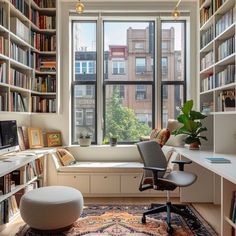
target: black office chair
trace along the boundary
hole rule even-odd
[[[175,213],[185,218],[190,219],[195,219],[195,217],[190,214],[186,211],[184,211],[178,205],[174,205],[170,202],[170,198],[169,191],[173,191],[178,187],[186,187],[192,185],[196,181],[197,177],[195,174],[184,171],[184,165],[193,163],[190,161],[171,161],[179,165],[179,171],[171,171],[170,173],[166,173],[167,167],[167,161],[165,156],[159,144],[155,141],[145,141],[137,143],[138,150],[144,163],[144,173],[140,185],[139,190],[142,191],[149,189],[159,190],[163,191],[167,191],[167,200],[166,204],[160,206],[160,204],[151,204],[151,209],[143,213],[142,223],[146,223],[146,215],[155,214],[162,212],[167,212],[167,219],[166,219],[168,226],[168,233],[172,233],[173,229],[171,225],[171,213]]]

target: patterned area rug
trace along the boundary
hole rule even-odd
[[[34,230],[25,225],[20,229],[16,236],[127,236],[125,235],[134,236],[168,236],[166,222],[165,224],[166,213],[161,213],[147,217],[147,224],[141,224],[141,218],[143,211],[147,210],[148,206],[136,206],[132,205],[128,206],[120,206],[116,205],[114,206],[89,206],[85,208],[79,220],[74,223],[72,227],[63,230],[51,232],[39,231]],[[216,232],[208,224],[198,213],[194,208],[190,206],[182,205],[183,208],[189,211],[196,218],[194,221],[185,219],[175,214],[172,215],[172,224],[174,231],[173,236],[217,236]]]

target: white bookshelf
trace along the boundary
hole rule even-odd
[[[0,113],[13,112],[24,114],[28,114],[35,113],[32,109],[32,103],[31,105],[32,96],[37,96],[43,99],[51,99],[55,101],[55,110],[53,114],[58,112],[57,84],[54,92],[45,92],[35,91],[30,88],[32,88],[31,84],[32,78],[44,77],[50,76],[56,80],[56,85],[58,82],[57,73],[57,69],[58,65],[56,63],[56,70],[46,71],[40,71],[34,66],[23,64],[22,62],[15,60],[11,58],[10,47],[10,43],[12,42],[28,51],[28,59],[30,62],[30,54],[33,53],[37,54],[40,57],[56,58],[57,62],[57,51],[48,51],[40,50],[34,47],[31,41],[31,30],[39,34],[50,35],[57,35],[57,29],[41,29],[30,20],[30,16],[32,9],[38,11],[40,15],[53,16],[57,19],[56,12],[57,7],[55,8],[42,8],[37,5],[33,0],[27,0],[29,13],[29,18],[27,17],[19,10],[12,4],[10,0],[0,0],[0,3],[5,5],[7,18],[7,23],[5,27],[0,24],[0,35],[7,39],[6,53],[2,54],[0,52],[0,61],[6,62],[6,83],[0,83],[0,93],[3,92],[7,93],[7,107],[2,112],[0,108]],[[29,36],[28,34],[29,42],[23,39],[12,31],[10,25],[11,17],[15,17],[21,21],[29,30]],[[13,91],[20,93],[22,96],[27,98],[26,109],[18,112],[11,109],[11,92]],[[10,84],[9,80],[10,76],[10,69],[12,68],[26,75],[27,75],[27,87],[23,88]],[[51,0],[56,2],[57,6],[57,0]]]

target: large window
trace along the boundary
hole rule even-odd
[[[167,126],[168,119],[176,119],[180,112],[179,106],[184,102],[186,95],[185,96],[186,81],[185,62],[186,58],[185,25],[185,21],[175,21],[177,22],[169,21],[163,21],[161,25],[162,39],[162,61],[161,59],[162,67],[161,65],[162,73],[162,80],[161,84],[162,88],[162,126],[165,127]]]
[[[108,69],[111,62],[114,74],[125,74],[120,76],[116,79],[110,74],[104,73],[104,96],[105,110],[104,114],[105,128],[105,136],[118,136],[118,142],[134,142],[138,141],[141,135],[149,135],[154,125],[154,92],[154,69],[153,65],[154,53],[154,22],[152,21],[147,22],[123,21],[104,21],[104,57],[109,54],[108,62],[104,61],[104,68],[108,63]],[[146,49],[141,51],[136,49],[144,49],[144,45],[149,45]],[[117,57],[122,57],[123,61],[117,59]],[[126,73],[124,73],[125,66],[127,68]]]
[[[96,22],[74,21],[73,24],[73,62],[73,72],[72,93],[73,97],[72,104],[72,120],[73,118],[72,127],[72,142],[76,144],[80,134],[90,134],[93,138],[93,142],[96,142],[96,120],[95,116],[96,112],[96,64],[97,57],[96,48]]]

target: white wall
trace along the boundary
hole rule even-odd
[[[15,120],[17,121],[17,125],[20,126],[30,126],[31,118],[30,120],[30,115],[28,114],[24,114],[10,113],[11,112],[4,114],[5,113],[1,113],[0,116],[0,120]]]
[[[44,114],[31,114],[31,126],[40,127],[44,129],[59,130],[62,132],[63,141],[64,145],[71,145],[71,129],[70,125],[71,109],[70,110],[71,100],[71,67],[70,60],[71,62],[70,49],[70,33],[69,12],[75,9],[76,0],[74,3],[70,2],[62,2],[58,3],[57,27],[58,37],[58,59],[59,63],[58,74],[60,79],[60,83],[58,87],[60,96],[59,101],[60,108],[58,114],[42,115]],[[191,42],[190,48],[187,58],[187,69],[188,90],[188,98],[193,98],[195,101],[197,92],[196,88],[197,84],[196,80],[197,72],[197,63],[196,59],[197,51],[197,43],[196,6],[196,2],[182,2],[180,6],[180,11],[190,12],[190,22],[186,25],[190,32],[187,42]],[[86,3],[86,10],[91,11],[100,11],[105,12],[114,11],[119,12],[138,11],[142,10],[154,14],[159,15],[159,12],[165,12],[174,8],[175,2],[167,3],[169,2],[151,2],[143,1],[135,4],[126,2],[120,3],[114,2],[102,3],[92,2]],[[133,154],[132,150],[126,149],[127,155]],[[87,152],[81,151],[81,155],[87,158]],[[88,155],[92,155],[90,151],[88,151]],[[110,155],[108,150],[105,154]],[[122,155],[127,156],[123,153]],[[171,12],[169,12],[170,16]]]

